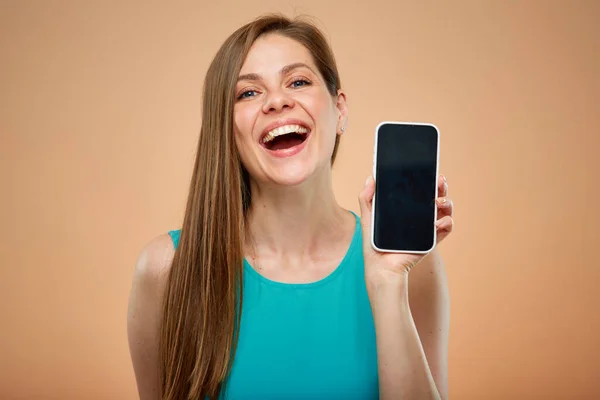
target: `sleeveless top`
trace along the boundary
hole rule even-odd
[[[356,219],[356,228],[350,245],[342,261],[330,275],[316,282],[303,284],[290,284],[273,281],[261,276],[244,258],[242,315],[238,344],[230,375],[225,383],[221,399],[299,400],[378,399],[378,373],[374,323],[364,279],[364,263],[362,247],[362,233],[359,218],[354,212]],[[180,229],[169,232],[176,248],[179,240]]]

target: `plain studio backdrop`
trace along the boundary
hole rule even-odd
[[[451,332],[449,352],[449,379],[451,399],[588,399],[600,397],[599,225],[600,65],[600,1],[380,1],[356,2],[296,1],[188,1],[184,2],[4,0],[0,2],[0,224],[0,399],[134,399],[137,395],[126,339],[126,310],[132,274],[141,247],[153,237],[180,226],[199,131],[202,82],[210,61],[227,34],[264,12],[313,15],[332,43],[349,101],[350,120],[334,170],[335,191],[342,205],[358,212],[357,196],[371,170],[374,128],[382,119],[434,122],[441,130],[441,172],[447,175],[456,209],[455,233],[439,247],[446,261],[451,295]]]

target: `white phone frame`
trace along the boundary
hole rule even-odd
[[[379,131],[382,126],[387,124],[402,125],[416,125],[433,127],[436,131],[437,136],[436,153],[436,169],[435,198],[437,201],[438,193],[439,165],[440,147],[440,132],[437,126],[431,123],[419,122],[386,121],[381,121],[375,128],[375,136],[373,158],[373,177],[376,182],[377,160],[377,150]],[[434,208],[433,242],[433,244],[431,248],[427,250],[408,250],[385,249],[377,247],[374,242],[375,218],[375,207],[376,203],[375,199],[376,193],[375,193],[372,200],[371,225],[370,239],[371,245],[377,252],[394,253],[419,254],[426,254],[432,251],[437,244],[437,230],[435,224],[437,220],[437,204]]]

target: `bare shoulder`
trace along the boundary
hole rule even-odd
[[[162,277],[169,271],[175,251],[172,239],[168,234],[163,234],[152,239],[142,248],[138,258],[134,274],[137,277],[147,279],[156,279]]]
[[[152,239],[144,246],[140,253],[134,270],[129,299],[127,319],[127,330],[129,346],[140,399],[158,399],[158,361],[158,348],[162,303],[166,282],[175,251],[173,243],[169,235],[165,234]]]

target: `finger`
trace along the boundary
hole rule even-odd
[[[374,194],[375,188],[375,183],[373,177],[369,176],[362,191],[360,193],[358,198],[359,202],[361,217],[361,223],[363,232],[363,236],[366,241],[370,234],[371,228],[371,224],[372,202]]]
[[[453,218],[449,216],[446,216],[436,221],[436,234],[438,243],[445,239],[453,230],[454,222]]]
[[[437,199],[436,198],[437,212],[437,219],[439,219],[446,216],[452,216],[453,214],[453,204],[452,200],[446,197],[441,197]]]
[[[445,176],[441,174],[438,178],[438,197],[446,197],[448,194],[448,184]]]

